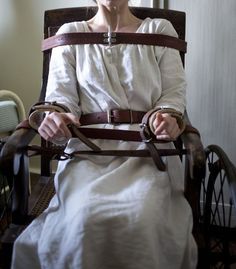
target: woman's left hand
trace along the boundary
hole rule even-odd
[[[154,121],[153,120],[154,134],[155,134],[157,139],[162,140],[175,140],[180,134],[180,129],[178,124],[176,118],[167,113],[158,113],[157,111]]]

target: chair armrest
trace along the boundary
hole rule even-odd
[[[188,151],[187,156],[188,162],[189,160],[190,177],[193,178],[203,178],[205,175],[205,163],[206,159],[205,156],[204,148],[198,135],[196,134],[190,133],[186,133],[184,132],[181,136],[184,146]]]
[[[19,170],[17,159],[17,155],[21,154],[26,146],[28,145],[35,135],[37,133],[32,129],[26,129],[22,128],[17,130],[13,132],[13,134],[8,137],[1,150],[0,157],[0,164],[2,172],[6,175],[12,174],[14,170],[14,174],[18,173],[18,168]]]
[[[206,158],[204,149],[200,136],[196,133],[190,132],[186,130],[181,135],[181,139],[185,148],[186,148],[188,152],[187,155],[187,159],[189,163],[189,173],[191,178],[194,179],[204,178],[205,174],[205,170]],[[187,125],[192,126],[187,114],[186,112],[185,114],[185,121]]]

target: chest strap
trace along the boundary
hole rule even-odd
[[[183,40],[172,36],[160,34],[142,33],[123,33],[117,32],[108,33],[98,32],[100,33],[92,32],[94,33],[86,32],[77,32],[75,33],[69,33],[59,34],[48,38],[42,41],[42,51],[46,51],[59,46],[69,45],[88,44],[101,44],[106,45],[129,44],[138,44],[147,45],[160,46],[172,48],[180,51],[186,53],[187,49],[187,43]]]

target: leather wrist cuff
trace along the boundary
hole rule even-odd
[[[33,129],[38,130],[39,127],[43,120],[45,116],[46,111],[47,112],[51,113],[52,112],[69,112],[69,110],[65,105],[57,103],[58,102],[49,102],[43,101],[45,102],[39,102],[33,105],[30,110],[29,117],[29,124]]]

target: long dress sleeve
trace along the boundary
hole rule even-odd
[[[155,108],[171,108],[182,113],[184,112],[186,104],[186,81],[185,74],[182,62],[180,56],[179,51],[175,49],[165,47],[161,57],[159,57],[159,65],[161,78],[162,90],[161,96],[159,100],[155,103]],[[163,26],[159,34],[164,34],[172,36],[177,37],[177,34],[173,27],[171,23],[165,20],[162,20]],[[156,50],[157,54],[159,51],[157,48]]]
[[[46,94],[46,101],[55,101],[64,105],[69,108],[72,113],[79,116],[80,114],[79,102],[78,87],[79,89],[78,81],[76,75],[76,57],[74,47],[69,45],[64,46],[53,48],[50,62],[48,82]],[[60,34],[65,32],[72,31],[71,26],[68,30],[68,24],[64,24],[59,30],[56,34]]]

